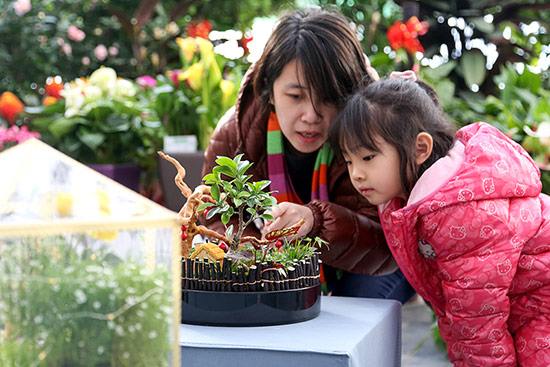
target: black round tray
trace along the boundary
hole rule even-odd
[[[216,326],[261,326],[287,324],[305,321],[315,318],[320,313],[321,297],[321,285],[317,285],[305,288],[276,291],[252,292],[221,292],[197,290],[182,290],[182,323],[190,324]]]

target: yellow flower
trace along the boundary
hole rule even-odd
[[[187,81],[190,87],[194,90],[199,90],[202,85],[202,80],[204,69],[204,63],[201,61],[192,65],[186,70],[178,76],[180,81]]]
[[[57,197],[57,211],[59,216],[68,216],[72,215],[74,197],[71,193],[63,192],[58,192]]]
[[[98,191],[98,202],[100,214],[101,217],[106,217],[110,216],[111,212],[110,207],[110,199],[106,192],[102,191]],[[90,236],[94,238],[99,239],[106,241],[112,241],[118,237],[118,232],[113,230],[104,230],[100,231],[91,231]]]
[[[182,51],[185,58],[187,62],[191,61],[195,53],[198,49],[197,43],[195,38],[188,37],[184,39],[180,37],[178,37],[177,39],[176,37],[176,42]]]
[[[222,105],[225,106],[227,105],[234,92],[235,88],[235,84],[232,82],[228,80],[222,79],[220,82],[220,88],[222,92]]]

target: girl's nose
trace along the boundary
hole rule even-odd
[[[363,181],[366,177],[364,170],[361,169],[352,165],[350,167],[350,175],[353,180],[359,181]]]

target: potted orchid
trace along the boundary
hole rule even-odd
[[[152,158],[162,141],[163,129],[146,119],[146,108],[138,98],[139,88],[134,81],[118,77],[113,68],[101,67],[85,78],[78,78],[66,84],[60,92],[61,98],[51,105],[25,108],[25,112],[30,116],[32,127],[42,134],[42,140],[80,162],[91,165],[98,164],[129,164],[140,168],[145,174],[144,179],[150,179],[156,167],[156,160]],[[133,183],[132,188],[137,189]],[[134,176],[136,171],[133,167]]]

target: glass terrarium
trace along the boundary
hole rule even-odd
[[[0,169],[3,173],[0,182],[0,366],[133,366],[180,366],[178,336],[181,301],[181,251],[180,227],[176,214],[70,158],[36,139],[32,139],[0,153]]]

